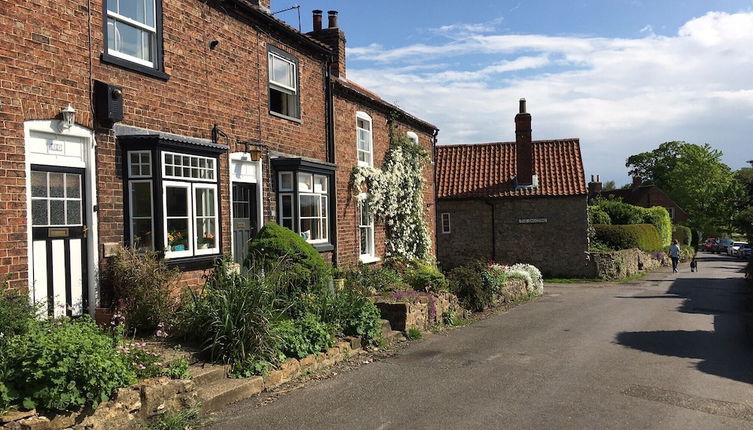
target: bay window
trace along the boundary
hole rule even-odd
[[[129,137],[119,138],[126,148],[124,159],[128,161],[124,166],[126,173],[126,238],[129,245],[135,249],[162,251],[166,259],[178,261],[191,261],[221,254],[218,182],[218,155],[205,148],[192,148],[188,145],[181,146],[164,142],[157,138]],[[143,142],[156,141],[157,145],[148,145]]]

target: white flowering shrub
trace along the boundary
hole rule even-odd
[[[539,269],[532,265],[519,263],[508,267],[507,269],[509,276],[523,279],[526,281],[528,292],[539,296],[543,294],[543,278]]]
[[[376,217],[386,224],[386,256],[398,256],[410,259],[424,259],[430,256],[431,241],[426,221],[423,193],[424,180],[423,169],[428,159],[428,152],[406,137],[393,138],[382,168],[358,167],[353,169],[351,184],[357,194],[362,192],[364,184],[368,190],[366,201]]]

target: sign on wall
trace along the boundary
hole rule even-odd
[[[519,218],[518,221],[519,224],[543,224],[548,222],[548,218]]]

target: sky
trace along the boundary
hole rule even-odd
[[[680,140],[698,144],[707,143],[724,153],[723,161],[734,169],[751,166],[745,162],[753,159],[753,0],[685,1],[663,0],[520,0],[506,1],[386,0],[381,2],[352,0],[272,0],[272,12],[300,5],[301,31],[311,31],[311,10],[318,9],[329,10],[339,11],[339,25],[347,39],[347,77],[410,113],[439,127],[439,144],[452,144],[515,141],[514,120],[520,98],[526,98],[535,140],[579,137],[586,176],[599,174],[603,183],[613,179],[618,186],[631,182],[624,163],[629,155],[652,150],[665,141]],[[296,9],[275,15],[296,27],[299,23]]]

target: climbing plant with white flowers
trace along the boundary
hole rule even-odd
[[[374,216],[385,223],[387,240],[386,249],[387,256],[398,256],[411,259],[423,259],[430,256],[431,242],[429,231],[426,222],[426,212],[423,197],[424,176],[422,171],[428,160],[428,152],[407,137],[397,137],[393,135],[390,146],[381,168],[367,167],[355,167],[352,173],[351,186],[372,210]]]

